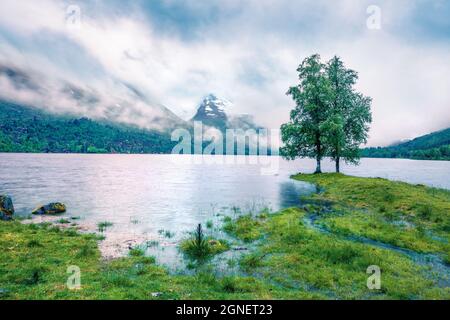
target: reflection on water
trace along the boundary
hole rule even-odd
[[[298,205],[300,195],[315,192],[315,187],[309,184],[290,180],[289,176],[298,172],[313,172],[315,163],[311,160],[288,162],[280,159],[278,174],[261,175],[261,166],[247,163],[236,164],[216,163],[198,164],[193,161],[173,161],[171,155],[74,155],[52,154],[0,154],[0,194],[9,194],[13,199],[16,210],[19,214],[28,215],[37,204],[57,201],[65,203],[68,208],[67,216],[80,216],[84,222],[93,225],[102,221],[109,221],[115,224],[107,233],[115,235],[128,234],[140,238],[161,240],[160,230],[168,230],[176,234],[174,238],[164,240],[170,244],[185,236],[185,232],[193,229],[197,223],[203,223],[208,220],[219,222],[222,215],[233,213],[232,207],[239,207],[242,212],[257,211],[266,207],[273,211],[286,207]],[[343,172],[354,175],[382,177],[414,183],[421,183],[450,189],[450,162],[377,159],[363,159],[359,167],[343,166]],[[325,170],[333,171],[333,164],[325,161],[323,165]]]
[[[285,170],[276,175],[265,176],[261,174],[260,166],[251,164],[215,164],[199,165],[192,161],[171,161],[171,156],[165,155],[60,155],[0,154],[0,192],[12,195],[17,214],[28,215],[37,204],[57,201],[65,203],[68,208],[67,216],[82,217],[81,221],[92,229],[99,222],[107,221],[115,224],[107,231],[107,235],[123,239],[128,235],[132,237],[160,240],[168,245],[182,237],[199,223],[211,220],[218,224],[223,215],[233,213],[232,208],[239,208],[243,212],[256,212],[266,208],[273,210],[296,204],[300,195],[312,192],[315,188],[305,183],[290,181],[289,174],[294,172]],[[165,230],[176,234],[170,239],[160,239]]]
[[[282,208],[286,208],[296,206],[300,205],[299,204],[299,195],[302,193],[299,193],[299,188],[296,182],[294,181],[286,181],[288,182],[284,182],[280,183],[279,188],[279,206]],[[316,188],[312,187],[308,190],[311,192],[314,192]]]

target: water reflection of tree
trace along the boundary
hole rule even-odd
[[[280,184],[279,191],[279,202],[280,208],[296,207],[300,205],[300,197],[303,195],[307,195],[312,193],[317,192],[316,187],[312,185],[304,184],[299,182],[293,181],[287,181]]]

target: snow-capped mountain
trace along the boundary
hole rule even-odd
[[[204,126],[214,127],[220,129],[226,129],[228,121],[228,117],[225,111],[227,109],[232,105],[229,101],[218,99],[214,94],[210,94],[204,98],[198,109],[196,115],[192,119],[192,121],[197,121],[202,122]]]
[[[204,126],[216,128],[220,130],[231,129],[241,129],[245,130],[250,129],[255,129],[259,128],[255,124],[251,115],[232,115],[229,111],[233,108],[233,104],[227,100],[217,98],[214,94],[210,94],[204,98],[198,109],[196,114],[192,119],[192,121],[201,121]]]

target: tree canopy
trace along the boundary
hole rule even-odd
[[[321,160],[328,155],[336,164],[336,171],[339,172],[341,159],[349,163],[357,163],[360,157],[359,146],[367,141],[369,126],[371,119],[371,98],[365,96],[354,89],[358,76],[356,72],[346,68],[340,58],[335,56],[326,64],[322,63],[319,55],[315,54],[305,59],[298,69],[300,84],[290,88],[287,94],[291,95],[297,106],[291,111],[290,122],[282,125],[281,130],[284,145],[281,149],[281,155],[290,160],[307,157],[315,158],[317,163],[316,173],[321,173]]]

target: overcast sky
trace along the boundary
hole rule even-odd
[[[44,74],[46,78],[61,79],[109,91],[113,83],[129,83],[146,94],[150,100],[164,105],[184,119],[192,117],[202,97],[211,92],[234,103],[234,108],[229,112],[253,114],[258,122],[272,128],[277,128],[287,120],[294,103],[285,94],[288,88],[297,82],[296,68],[306,56],[318,52],[326,61],[336,54],[342,58],[347,66],[359,72],[358,90],[373,98],[373,121],[368,145],[385,145],[397,140],[410,138],[450,126],[450,1],[440,0],[351,1],[261,0],[238,1],[234,0],[174,0],[126,1],[122,0],[58,1],[0,0],[0,62]],[[78,5],[81,11],[81,21],[74,15],[66,13],[69,5]],[[380,28],[376,28],[376,17],[369,5],[376,5],[380,10]],[[0,94],[12,96],[16,95],[0,81]]]

